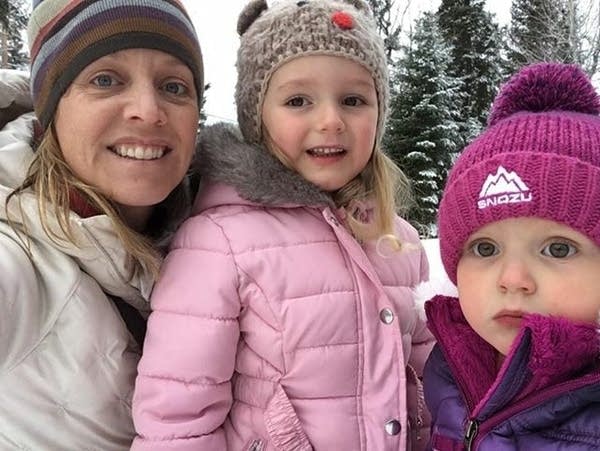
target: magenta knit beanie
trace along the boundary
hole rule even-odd
[[[536,217],[551,220],[568,226],[585,235],[600,246],[600,101],[586,74],[578,66],[554,63],[540,63],[523,68],[504,85],[495,100],[490,115],[487,129],[462,152],[450,172],[438,212],[438,219],[441,257],[449,278],[456,284],[456,269],[465,243],[471,234],[488,223],[515,217]]]

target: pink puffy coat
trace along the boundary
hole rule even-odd
[[[205,130],[200,162],[210,179],[195,204],[194,215],[178,231],[153,294],[151,315],[133,401],[134,422],[138,433],[133,450],[345,450],[403,450],[426,445],[427,436],[417,442],[422,416],[422,402],[415,394],[417,381],[433,340],[416,310],[410,289],[427,277],[428,264],[415,230],[400,218],[397,222],[397,235],[405,246],[402,252],[393,252],[384,245],[378,253],[374,244],[359,245],[343,225],[328,196],[288,170],[265,151],[239,143],[235,134],[223,126]]]

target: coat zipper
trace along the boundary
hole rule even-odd
[[[515,415],[530,408],[540,404],[541,402],[555,398],[561,395],[593,384],[599,381],[600,372],[596,371],[595,373],[583,377],[576,381],[568,381],[541,392],[531,398],[527,398],[483,421],[473,418],[468,421],[464,438],[464,441],[467,451],[471,451],[477,449],[477,445],[481,442],[482,438],[495,427]]]
[[[471,451],[473,443],[478,434],[479,428],[479,422],[475,419],[470,419],[466,429],[466,433],[464,439],[464,443],[466,447],[466,451]]]
[[[262,446],[262,440],[260,439],[256,439],[252,441],[248,449],[248,451],[262,451],[263,447]]]
[[[599,381],[600,372],[598,371],[591,375],[585,376],[575,381],[568,381],[558,385],[548,390],[540,392],[532,398],[526,399],[491,417],[483,421],[471,416],[468,421],[465,429],[464,442],[467,451],[471,451],[478,448],[476,446],[482,439],[480,438],[484,436],[496,426],[512,416],[518,413],[536,405],[545,399],[550,399],[566,392],[581,388]],[[459,387],[460,391],[465,403],[468,412],[473,412],[475,405],[463,381],[454,379]],[[458,374],[452,358],[450,359],[443,346],[439,346],[449,367],[453,375]],[[439,332],[434,322],[430,322],[429,326],[432,333],[438,342],[441,343]]]

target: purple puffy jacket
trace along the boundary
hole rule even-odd
[[[439,296],[426,304],[428,324],[438,341],[427,362],[424,373],[425,400],[432,415],[432,424],[430,449],[442,451],[480,450],[600,450],[600,373],[598,333],[594,325],[575,324],[565,319],[532,315],[524,319],[520,332],[499,371],[495,371],[495,350],[470,328],[460,309],[458,299]]]

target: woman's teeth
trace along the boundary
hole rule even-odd
[[[139,160],[150,160],[157,159],[162,157],[165,151],[165,147],[151,146],[137,146],[119,145],[112,148],[114,152],[121,156]]]

